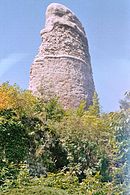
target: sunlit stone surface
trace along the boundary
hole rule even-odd
[[[49,5],[46,11],[46,17],[45,28],[41,32],[42,42],[38,52],[38,54],[35,58],[33,63],[31,67],[29,89],[32,90],[35,95],[41,95],[45,98],[50,98],[55,96],[59,97],[59,100],[65,108],[74,108],[78,106],[82,100],[87,100],[89,106],[92,102],[92,97],[95,89],[93,79],[88,44],[85,32],[80,21],[78,19],[73,12],[63,5],[55,3]]]

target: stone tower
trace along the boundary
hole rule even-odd
[[[92,99],[95,89],[93,80],[92,71],[89,52],[88,43],[84,29],[81,23],[78,19],[73,12],[63,5],[55,3],[51,3],[48,7],[46,11],[46,15],[45,28],[41,32],[42,42],[38,54],[35,58],[33,63],[31,67],[29,89],[32,90],[34,95],[42,95],[45,97],[50,98],[55,96],[59,97],[59,100],[64,107],[65,108],[74,108],[78,106],[82,100],[87,100],[88,105],[92,104]]]

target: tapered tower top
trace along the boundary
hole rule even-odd
[[[46,19],[45,28],[41,33],[42,35],[42,32],[45,32],[43,31],[48,29],[46,28],[50,29],[53,28],[56,23],[63,24],[69,26],[78,30],[85,35],[84,28],[83,28],[81,23],[74,13],[69,9],[65,6],[61,4],[56,3],[52,3],[47,7],[46,14]]]

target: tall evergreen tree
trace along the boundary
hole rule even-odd
[[[100,105],[98,95],[96,91],[95,90],[93,97],[93,103],[90,107],[89,105],[89,109],[88,109],[90,113],[90,114],[98,116],[100,115]]]

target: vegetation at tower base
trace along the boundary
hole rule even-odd
[[[55,194],[96,194],[94,195],[100,194],[104,195],[109,194],[129,194],[128,190],[129,178],[129,164],[130,154],[129,149],[130,109],[130,94],[127,92],[125,99],[120,102],[121,108],[119,112],[104,113],[100,113],[100,107],[98,97],[96,93],[93,98],[93,104],[88,110],[84,110],[85,103],[81,102],[80,106],[75,109],[64,110],[57,102],[56,98],[45,102],[42,100],[35,97],[28,91],[22,90],[15,85],[10,87],[9,83],[4,83],[0,88],[0,173],[1,194],[7,194],[11,195],[22,194]]]

